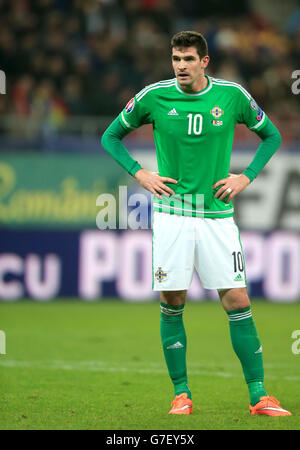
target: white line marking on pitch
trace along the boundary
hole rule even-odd
[[[26,361],[10,360],[8,359],[0,361],[0,366],[10,368],[33,368],[57,370],[79,370],[88,371],[111,372],[131,372],[147,374],[165,374],[167,369],[162,364],[153,362],[146,363],[132,362],[115,363],[106,361],[62,361],[58,360],[44,361]],[[226,372],[219,369],[222,364],[218,365],[211,365],[199,364],[199,369],[190,369],[189,372],[190,375],[214,376],[218,377],[239,378],[241,377],[240,373]],[[272,379],[282,379],[290,381],[300,381],[300,376],[285,376],[265,375],[265,378]],[[229,366],[234,367],[238,367],[238,365],[232,364],[226,364]],[[211,367],[211,370],[205,370],[205,367]],[[215,368],[220,370],[212,370]],[[197,364],[191,364],[195,366]]]

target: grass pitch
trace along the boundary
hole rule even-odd
[[[175,430],[300,429],[300,355],[292,352],[292,332],[300,328],[300,303],[283,305],[252,301],[252,310],[263,346],[265,370],[265,385],[269,394],[278,397],[283,407],[292,411],[293,416],[280,418],[250,416],[248,410],[248,392],[239,363],[231,347],[227,316],[219,304],[213,302],[187,303],[184,316],[188,342],[187,355],[190,387],[192,391],[194,404],[194,414],[190,416],[171,416],[167,414],[173,395],[173,389],[164,363],[159,334],[159,303],[134,304],[117,301],[101,301],[94,303],[67,300],[42,303],[25,300],[14,304],[0,303],[0,328],[6,332],[6,355],[0,355],[0,429],[23,430],[70,430],[74,429],[111,430]]]

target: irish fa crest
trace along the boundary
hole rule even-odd
[[[158,267],[158,269],[155,273],[155,276],[159,283],[160,283],[167,277],[167,273],[163,271],[161,267]]]
[[[219,120],[224,113],[224,112],[219,106],[215,106],[210,112],[214,118],[215,119],[211,120],[211,124],[215,126],[221,126],[223,123],[223,121]]]
[[[215,106],[210,112],[213,116],[215,119],[219,119],[224,113],[224,112],[219,106]]]

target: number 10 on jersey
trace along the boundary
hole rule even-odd
[[[201,114],[193,114],[191,113],[187,115],[187,116],[189,120],[188,127],[188,135],[194,134],[196,135],[200,135],[202,131],[203,118]]]

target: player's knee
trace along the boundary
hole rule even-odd
[[[162,291],[161,294],[161,301],[169,305],[176,306],[178,306],[184,304],[186,299],[186,291]]]
[[[238,309],[242,309],[247,307],[250,306],[250,300],[248,296],[247,292],[245,288],[234,288],[232,289],[225,290],[219,291],[219,293],[220,299],[225,310],[228,311]]]

